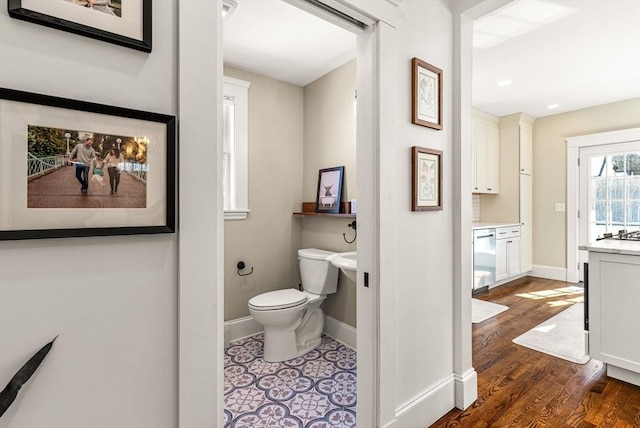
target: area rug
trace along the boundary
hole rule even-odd
[[[488,319],[508,309],[508,307],[503,305],[472,298],[472,323],[479,323]]]
[[[583,326],[584,303],[577,303],[530,330],[514,339],[513,342],[520,345],[579,364],[584,364],[590,360],[589,356],[585,354],[585,338]]]

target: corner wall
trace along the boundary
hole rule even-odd
[[[0,242],[0,384],[4,385],[32,354],[55,336],[60,335],[46,359],[1,420],[0,427],[22,428],[96,427],[174,427],[178,424],[177,333],[177,234],[13,241]],[[177,6],[176,2],[160,1],[153,4],[153,52],[149,54],[11,18],[5,5],[0,12],[0,86],[56,96],[173,115],[177,114]]]

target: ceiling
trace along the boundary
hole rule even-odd
[[[473,106],[497,116],[523,112],[535,117],[540,117],[640,96],[640,0],[517,0],[474,22]],[[301,86],[306,85],[355,57],[356,37],[353,33],[315,17],[281,0],[237,0],[238,7],[224,24],[224,58],[226,64]],[[501,87],[496,83],[507,79],[513,81],[509,86]],[[547,109],[550,104],[558,104],[556,109]]]
[[[356,35],[351,32],[310,14],[281,0],[237,0],[238,6],[224,24],[223,42],[225,63],[242,69],[301,86],[306,85],[355,58],[356,54]]]

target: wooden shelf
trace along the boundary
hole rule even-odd
[[[327,213],[305,212],[294,212],[293,215],[296,216],[320,216],[325,217],[346,218],[356,218],[356,214],[349,214],[341,213],[339,214]]]

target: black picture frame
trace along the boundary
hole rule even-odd
[[[109,17],[100,16],[101,12],[84,8],[79,5],[61,1],[56,2],[50,1],[40,2],[40,4],[46,5],[46,9],[37,9],[40,7],[37,3],[33,4],[28,0],[8,0],[8,12],[11,17],[33,23],[134,49],[149,53],[152,49],[152,0],[135,0],[140,3],[141,10],[133,18],[139,17],[139,24],[137,19],[133,19],[131,24],[134,28],[139,25],[136,31],[137,36],[126,34],[119,26],[114,25],[119,17],[114,15]],[[103,6],[107,9],[111,6]]]
[[[326,213],[337,214],[340,212],[340,208],[342,196],[344,173],[344,166],[338,166],[319,170],[316,201],[316,213]]]
[[[176,120],[174,116],[26,92],[12,89],[0,88],[0,212],[0,241],[8,240],[146,234],[174,233],[176,220]],[[123,160],[113,172],[122,186],[119,196],[116,182],[116,194],[110,194],[105,182],[110,181],[112,171],[104,167],[104,180],[93,181],[96,172],[93,168],[104,158],[102,154],[97,155],[98,161],[90,165],[91,174],[88,192],[83,192],[77,178],[77,166],[71,165],[69,137],[73,134],[80,140],[90,134],[99,153],[107,153],[117,146],[123,153]],[[56,153],[49,156],[31,156],[29,150],[36,147]],[[45,149],[38,138],[49,143]],[[92,131],[82,136],[79,131]],[[43,133],[48,137],[39,137],[37,132]],[[66,136],[66,154],[64,147]]]

